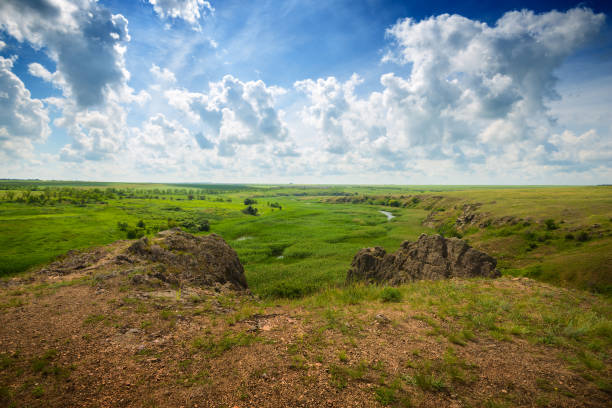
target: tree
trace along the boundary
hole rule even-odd
[[[257,201],[253,199],[249,198],[246,198],[244,201],[244,205],[248,206],[250,205],[257,204]]]
[[[249,205],[244,209],[242,211],[244,214],[256,216],[258,211],[258,209]]]

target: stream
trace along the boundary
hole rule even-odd
[[[384,214],[387,218],[388,222],[389,221],[394,218],[396,217],[391,213],[386,211],[379,210],[380,213]]]

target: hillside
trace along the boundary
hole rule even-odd
[[[188,407],[307,406],[466,406],[501,407],[528,406],[605,407],[611,396],[612,306],[610,295],[612,284],[612,193],[609,187],[445,187],[347,186],[81,185],[7,182],[0,196],[0,266],[3,277],[0,281],[0,401],[7,406],[184,406]],[[379,246],[394,253],[405,239],[414,241],[422,232],[460,237],[497,259],[501,279],[460,279],[406,284],[396,288],[344,283],[352,258],[361,248]],[[234,248],[244,268],[249,293],[142,277],[140,266],[114,262],[134,241],[125,237],[155,237],[158,232],[176,226],[202,237],[214,232]],[[255,216],[244,211],[249,205],[257,211]]]
[[[607,299],[581,291],[558,288],[526,278],[470,279],[419,282],[395,288],[361,285],[332,288],[295,300],[263,300],[247,292],[234,291],[225,286],[210,287],[186,283],[179,286],[157,279],[143,279],[143,267],[123,255],[134,241],[121,241],[87,252],[74,252],[42,270],[5,281],[0,290],[0,318],[1,380],[0,399],[4,406],[106,407],[157,406],[213,407],[344,406],[468,406],[501,407],[519,406],[606,407],[611,396],[612,304]]]

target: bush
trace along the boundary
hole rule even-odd
[[[280,282],[267,291],[268,296],[275,298],[283,298],[294,299],[301,298],[315,291],[314,287],[306,285],[307,286],[298,286],[284,282]]]
[[[565,235],[565,239],[568,240],[572,240],[574,239],[574,235],[571,233],[569,233]]]
[[[118,222],[117,225],[119,230],[122,231],[127,231],[128,225],[126,222]]]
[[[588,233],[584,231],[583,231],[579,233],[577,237],[577,240],[581,242],[585,242],[589,240],[590,238],[590,237]]]
[[[258,209],[249,205],[244,209],[242,211],[244,214],[256,216],[258,211]]]
[[[144,230],[135,228],[136,229],[131,229],[127,231],[127,238],[130,239],[137,239],[143,237],[145,234]]]
[[[381,295],[381,300],[384,302],[395,302],[393,303],[400,302],[402,299],[402,295],[399,289],[391,287],[386,287],[382,290]]]
[[[140,228],[145,228],[145,224],[143,220],[139,220],[137,224],[137,227]]]
[[[558,227],[553,219],[549,219],[545,220],[546,229],[549,230],[554,230],[558,228]]]
[[[191,232],[196,232],[209,231],[210,229],[209,220],[198,216],[186,219],[181,222],[180,226],[184,229]]]
[[[442,224],[437,228],[437,232],[444,237],[453,237],[462,238],[462,234],[456,229],[454,225],[446,224]]]
[[[244,200],[244,205],[249,206],[255,204],[257,204],[257,201],[253,199],[249,198],[248,198]]]
[[[375,395],[376,399],[381,405],[386,406],[391,404],[397,401],[397,398],[394,390],[385,386],[380,386],[375,391]]]

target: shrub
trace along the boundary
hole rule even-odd
[[[587,232],[583,231],[582,231],[578,234],[577,239],[577,240],[581,242],[585,242],[589,240],[590,238],[589,234]]]
[[[130,239],[136,239],[140,238],[144,236],[144,230],[136,228],[135,228],[127,231],[127,238]]]
[[[437,228],[437,232],[444,237],[453,237],[462,238],[462,234],[456,229],[454,225],[448,224],[442,224]]]
[[[269,296],[273,298],[283,298],[294,299],[301,298],[309,294],[314,292],[316,288],[306,285],[300,286],[283,282],[280,282],[267,291]]]
[[[558,227],[553,219],[549,219],[545,220],[546,229],[549,230],[554,230],[558,228]]]
[[[122,231],[127,231],[128,225],[126,222],[118,222],[117,225],[119,230]]]
[[[242,211],[244,214],[256,216],[258,211],[258,209],[249,205],[244,209]]]
[[[402,295],[399,289],[391,287],[384,287],[381,293],[381,300],[384,302],[400,302],[402,299]]]
[[[140,228],[145,228],[145,224],[143,220],[139,220],[137,224],[137,227]]]
[[[257,201],[253,199],[249,198],[246,198],[244,201],[244,205],[248,206],[250,205],[257,204]]]
[[[572,240],[574,239],[574,235],[571,233],[569,233],[565,235],[565,239],[568,240]]]
[[[385,406],[393,403],[397,401],[397,397],[395,395],[395,391],[392,389],[385,386],[380,386],[375,391],[375,395],[376,399],[380,404]]]

